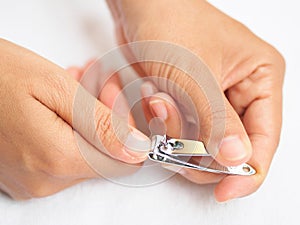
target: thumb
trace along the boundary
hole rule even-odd
[[[120,117],[84,89],[77,81],[72,78],[62,69],[56,66],[51,65],[51,75],[47,74],[36,78],[36,85],[33,84],[32,91],[32,95],[44,105],[57,114],[59,118],[65,121],[85,139],[99,150],[116,159],[129,163],[138,163],[144,161],[150,148],[150,140],[142,133],[127,123],[127,118]],[[118,100],[116,100],[115,105],[118,106]]]
[[[251,158],[252,152],[252,147],[247,133],[241,120],[239,116],[233,108],[225,96],[224,97],[225,107],[226,111],[225,124],[225,132],[224,137],[221,142],[219,146],[219,150],[216,156],[216,160],[223,165],[230,166],[236,166],[246,162]]]

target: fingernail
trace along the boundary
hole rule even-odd
[[[151,142],[149,138],[147,136],[140,132],[135,129],[133,129],[128,136],[126,142],[124,146],[124,150],[131,156],[135,158],[144,158],[147,156],[149,149],[150,151]]]
[[[216,197],[215,199],[216,203],[221,204],[225,204],[232,201],[234,199],[229,199],[222,201],[224,200],[218,200]]]
[[[154,88],[153,86],[150,82],[146,82],[142,84],[141,87],[141,93],[143,97],[149,97],[153,95],[155,91],[154,92]]]
[[[170,171],[181,174],[182,175],[186,174],[185,173],[185,170],[181,167],[169,165],[162,165],[162,167]]]
[[[152,110],[155,115],[154,116],[158,117],[165,121],[168,117],[168,114],[167,109],[165,103],[161,100],[152,100],[154,101],[150,101],[149,103]]]
[[[220,204],[224,204],[229,202],[233,200],[234,198],[229,197],[231,196],[227,196],[221,195],[223,196],[217,196],[215,192],[214,194],[214,198],[216,202],[216,203]]]
[[[141,152],[135,150],[129,149],[126,147],[124,149],[127,154],[132,157],[136,159],[143,159],[147,157],[147,153]]]
[[[220,146],[220,154],[225,160],[232,161],[236,161],[244,159],[247,155],[247,150],[244,144],[238,136],[231,136],[224,138]]]

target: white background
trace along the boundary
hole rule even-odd
[[[249,197],[222,204],[215,203],[212,193],[213,186],[199,186],[186,181],[178,175],[159,185],[143,188],[130,188],[114,184],[104,180],[94,180],[80,184],[48,198],[19,202],[13,201],[0,193],[0,224],[6,225],[13,224],[57,224],[70,224],[74,225],[85,224],[201,224],[231,224],[270,224],[274,225],[285,224],[293,225],[299,222],[300,197],[299,172],[299,133],[300,117],[299,96],[300,24],[299,1],[291,0],[280,1],[276,0],[240,0],[213,0],[212,3],[233,17],[243,22],[261,37],[271,43],[283,53],[287,62],[287,69],[284,90],[284,119],[281,143],[272,165],[269,175],[264,184],[257,192]],[[113,25],[109,12],[103,0],[51,0],[32,0],[22,1],[12,0],[8,1],[0,0],[0,36],[32,50],[63,67],[67,67],[71,65],[83,65],[85,61],[94,56],[98,56],[114,46]]]

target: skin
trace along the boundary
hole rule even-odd
[[[243,25],[220,11],[205,1],[197,0],[184,1],[180,0],[155,0],[149,1],[143,0],[139,1],[129,0],[112,0],[108,2],[115,21],[117,37],[120,44],[136,41],[151,40],[157,40],[170,42],[185,47],[201,58],[209,67],[218,83],[220,92],[223,96],[226,107],[226,116],[225,120],[226,126],[225,135],[222,143],[229,143],[220,146],[220,152],[215,159],[220,163],[227,166],[240,164],[247,161],[257,169],[257,175],[248,177],[234,176],[223,176],[185,169],[179,171],[183,176],[196,183],[216,183],[215,194],[217,201],[222,202],[248,195],[256,191],[263,182],[268,172],[274,154],[279,142],[282,112],[282,89],[285,66],[284,59],[276,49],[255,35]],[[170,96],[162,98],[161,93],[154,91],[153,96],[144,101],[144,106],[148,119],[154,116],[162,115],[168,128],[168,132],[172,131],[174,136],[178,135],[178,121],[179,115],[176,116],[176,105],[169,103],[173,101]],[[174,81],[188,93],[195,103],[205,101],[200,93],[191,87],[192,91],[186,87],[187,77],[179,72],[162,64],[149,63],[145,64],[135,65],[135,69],[142,75],[165,77]],[[201,139],[205,143],[208,137],[210,120],[206,118],[210,118],[209,112],[198,105],[197,111],[200,119],[205,118],[201,123],[205,125],[202,130]],[[131,53],[132,55],[139,54],[138,49]],[[152,107],[158,103],[160,101],[160,107]],[[167,111],[168,117],[164,116]]]
[[[80,78],[85,68],[78,72],[76,68],[70,68],[69,73],[63,69],[30,51],[7,41],[0,39],[0,97],[1,101],[0,116],[0,189],[15,199],[19,200],[47,196],[80,182],[100,176],[94,170],[90,168],[82,157],[75,136],[80,137],[84,148],[94,149],[100,153],[101,163],[108,163],[115,168],[119,166],[114,162],[124,162],[134,164],[139,163],[145,160],[145,153],[132,152],[121,143],[114,134],[110,119],[112,113],[110,109],[115,97],[119,94],[121,87],[117,77],[112,77],[106,84],[99,96],[100,102],[96,100],[94,121],[97,126],[95,132],[90,136],[86,136],[87,131],[81,127],[75,128],[72,119],[74,99],[80,83],[75,80]],[[96,148],[93,137],[100,139],[108,152],[101,153],[102,149]],[[129,122],[131,131],[136,131],[132,119]],[[81,121],[83,125],[88,119],[83,112]],[[117,175],[121,171],[113,170],[111,174]],[[94,99],[94,97],[87,95],[84,100]],[[85,109],[84,101],[78,107]]]
[[[192,181],[200,184],[207,183],[218,183],[215,190],[215,196],[218,201],[225,201],[247,195],[255,191],[261,185],[267,174],[273,156],[279,141],[281,125],[282,95],[282,87],[284,71],[284,60],[277,50],[256,36],[244,26],[221,12],[205,1],[157,0],[148,1],[118,0],[108,2],[115,20],[119,44],[142,40],[159,40],[171,42],[187,48],[203,59],[210,68],[219,84],[219,88],[226,103],[226,128],[225,137],[238,137],[244,145],[242,157],[226,157],[217,154],[216,160],[225,165],[235,165],[247,161],[256,168],[258,173],[252,177],[223,176],[190,170],[180,170],[180,174]],[[16,199],[25,199],[50,195],[79,182],[99,176],[82,160],[75,138],[75,134],[86,139],[85,143],[87,148],[96,148],[92,137],[85,135],[87,131],[72,124],[72,109],[75,96],[79,86],[79,80],[85,68],[70,68],[68,73],[60,67],[29,51],[4,40],[0,39],[0,97],[1,101],[0,114],[0,189]],[[126,150],[115,136],[113,130],[108,122],[112,112],[110,108],[121,88],[118,79],[112,79],[107,85],[107,92],[103,90],[95,107],[96,114],[94,120],[97,125],[96,136],[105,144],[108,163],[114,164],[116,160],[136,164],[146,159],[145,154],[139,154]],[[180,129],[175,126],[180,118],[175,101],[167,94],[154,90],[151,96],[144,100],[145,112],[149,120],[155,115],[164,119],[168,129],[168,134],[177,135]],[[174,80],[179,71],[169,70],[168,75],[160,71],[166,71],[163,65],[146,65],[142,64],[135,67],[138,72],[148,75],[154,74]],[[187,91],[194,101],[205,101],[198,91],[190,92],[185,85],[186,79],[177,79],[176,83]],[[209,118],[208,112],[198,107],[199,118]],[[205,143],[210,121],[206,121],[202,135]],[[103,149],[95,149],[101,153]],[[156,107],[159,101],[161,107]],[[131,125],[131,130],[137,131]]]

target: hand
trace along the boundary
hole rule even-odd
[[[110,121],[112,112],[109,108],[121,89],[117,78],[111,78],[105,85],[99,97],[100,101],[87,93],[77,103],[78,108],[74,108],[75,97],[80,88],[80,84],[63,69],[29,51],[4,40],[0,39],[0,150],[0,189],[16,199],[25,199],[50,195],[70,186],[88,179],[100,176],[86,163],[81,154],[83,149],[79,150],[78,143],[82,144],[79,146],[99,153],[97,157],[99,165],[104,165],[105,174],[116,175],[124,173],[121,161],[136,164],[146,159],[146,153],[132,151],[124,146],[116,136]],[[85,104],[89,101],[95,102],[95,118],[91,118],[96,126],[95,132],[92,127],[86,127],[87,121],[91,120],[85,114],[88,109]],[[145,137],[131,125],[129,129],[125,129],[123,134],[125,138],[133,132],[138,135]],[[74,122],[74,110],[79,110],[82,121]],[[128,126],[120,119],[115,122],[120,130]],[[98,138],[102,142],[105,149],[96,147]],[[79,78],[80,74],[73,73],[75,77]],[[122,170],[117,170],[120,165]],[[106,149],[104,154],[100,153]]]
[[[107,1],[111,9],[117,29],[117,37],[120,44],[136,41],[147,40],[156,40],[170,42],[185,47],[201,58],[209,67],[217,81],[226,106],[226,130],[216,160],[223,165],[237,165],[247,161],[257,169],[257,175],[248,177],[234,176],[223,176],[186,169],[181,170],[182,175],[195,183],[218,183],[215,189],[216,200],[221,202],[247,195],[257,190],[266,177],[272,158],[278,145],[281,127],[282,105],[282,88],[285,66],[283,58],[273,47],[256,36],[243,25],[221,12],[205,1],[158,0],[148,1],[121,0],[117,1]],[[197,112],[203,127],[200,137],[205,143],[208,139],[211,112],[200,106],[205,100],[199,91],[186,85],[191,83],[188,77],[183,73],[164,64],[147,62],[138,65],[138,71],[150,76],[165,77],[177,83],[185,92],[189,94],[197,106]],[[155,96],[155,91],[153,91],[155,101],[151,103],[151,98],[146,102],[152,110],[152,116],[160,115],[165,121],[168,127],[168,131],[179,128],[172,121],[176,121],[175,111],[176,107],[172,106],[159,96]],[[130,53],[134,56],[147,53],[135,49]],[[150,86],[144,88],[150,91]]]

